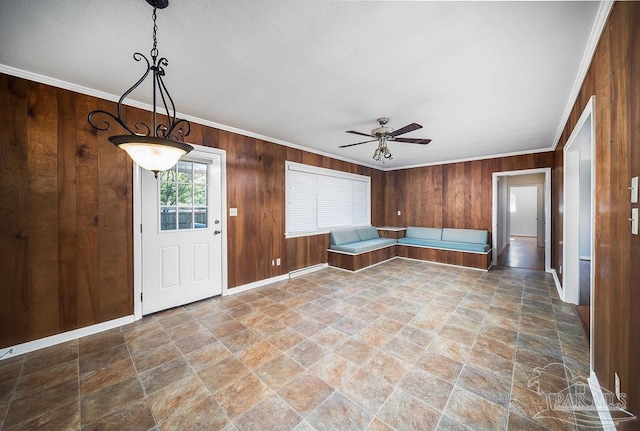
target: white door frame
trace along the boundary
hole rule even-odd
[[[545,272],[551,272],[551,251],[550,247],[551,243],[551,168],[537,168],[531,169],[511,171],[494,172],[492,176],[492,265],[497,265],[498,261],[498,247],[497,243],[498,239],[497,231],[498,215],[498,177],[525,175],[543,173],[545,174],[544,204],[545,222]]]
[[[594,351],[593,346],[595,297],[594,293],[595,283],[595,268],[597,263],[595,251],[595,186],[596,182],[595,157],[595,96],[592,96],[587,103],[563,150],[563,190],[563,262],[564,270],[562,271],[563,301],[577,304],[579,300],[579,291],[580,285],[579,266],[580,254],[579,250],[580,192],[580,177],[579,173],[580,157],[580,149],[571,148],[588,120],[590,120],[589,141],[591,177],[591,206],[590,210],[591,226],[590,252],[591,256],[590,275],[590,370],[593,374]],[[569,226],[572,226],[572,234],[568,239]],[[570,198],[567,191],[571,191],[576,194]]]
[[[134,320],[138,320],[142,318],[142,304],[141,300],[142,288],[142,237],[141,233],[142,211],[142,187],[141,168],[135,163],[133,164],[133,255],[134,315]],[[227,296],[228,282],[227,243],[227,196],[226,173],[226,151],[220,149],[191,144],[196,151],[214,154],[221,156],[220,176],[221,186],[221,212],[222,216],[220,229],[222,237],[221,257],[222,261],[222,296]]]

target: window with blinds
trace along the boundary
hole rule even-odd
[[[287,161],[285,165],[286,173],[286,233],[288,237],[305,235],[328,231],[335,228],[370,225],[370,177],[296,163]]]

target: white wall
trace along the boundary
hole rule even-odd
[[[591,160],[580,160],[580,222],[579,245],[579,249],[580,257],[590,258],[591,250],[590,246],[591,242],[591,172]]]
[[[537,227],[538,237],[538,247],[545,247],[545,204],[544,200],[545,194],[545,175],[541,173],[539,174],[535,174],[512,176],[508,177],[508,187],[516,185],[521,186],[530,185],[534,185],[538,186],[538,204],[537,213],[538,223]]]
[[[509,240],[508,229],[508,177],[499,177],[497,190],[498,196],[498,208],[496,232],[497,238],[497,244],[498,254],[507,245]]]
[[[538,186],[512,186],[510,189],[510,199],[515,199],[516,206],[515,211],[510,211],[510,235],[529,236],[537,237],[538,190]]]

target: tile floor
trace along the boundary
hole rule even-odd
[[[0,422],[2,430],[292,430],[577,430],[572,413],[551,411],[540,417],[547,405],[545,394],[559,392],[588,375],[588,348],[573,308],[560,302],[552,280],[547,273],[501,268],[489,273],[398,259],[353,274],[329,268],[309,275],[224,298],[215,298],[149,316],[131,325],[0,362]]]

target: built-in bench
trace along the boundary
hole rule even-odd
[[[396,240],[392,238],[380,238],[376,227],[366,227],[336,230],[331,232],[328,254],[328,265],[352,271],[356,271],[398,256],[402,257],[475,268],[486,270],[491,266],[491,250],[488,231],[482,230],[417,227],[407,227],[405,236]]]
[[[396,256],[395,246],[396,244],[396,239],[390,238],[380,238],[376,227],[363,227],[361,228],[351,228],[331,231],[330,236],[330,243],[328,253],[328,264],[332,266],[354,271],[379,263],[392,258]]]
[[[404,238],[398,238],[397,255],[402,257],[470,267],[487,270],[491,265],[491,248],[489,240],[489,231],[483,230],[418,227],[408,227]]]

